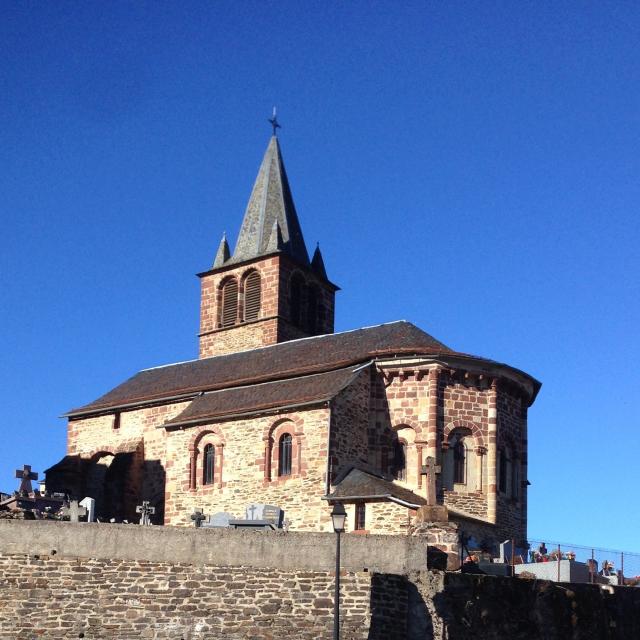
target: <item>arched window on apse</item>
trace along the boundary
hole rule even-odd
[[[279,438],[278,475],[279,477],[291,475],[292,471],[292,437],[290,433],[285,433]]]
[[[259,273],[256,271],[252,271],[247,277],[244,283],[244,320],[249,321],[258,319],[260,313],[261,297],[261,281]]]
[[[318,331],[318,311],[319,291],[317,285],[312,285],[308,288],[307,295],[307,330],[311,335],[315,335]]]
[[[298,327],[302,327],[302,298],[304,285],[304,281],[302,277],[299,273],[295,273],[291,278],[290,283],[290,306],[291,322]]]
[[[209,485],[214,483],[215,471],[215,450],[214,445],[210,443],[204,447],[203,458],[203,485]]]
[[[483,452],[482,441],[478,442],[471,429],[463,426],[455,428],[448,436],[443,456],[443,482],[446,490],[464,493],[482,491],[486,476],[486,457]]]
[[[223,286],[222,293],[222,301],[221,324],[224,327],[232,326],[237,323],[238,303],[238,286],[237,282],[234,278],[230,278]]]
[[[516,456],[514,454],[511,467],[511,498],[517,499],[519,495],[519,462]]]
[[[406,466],[407,468],[407,443],[401,440],[397,440],[394,442],[393,453],[393,475],[397,480],[406,481],[407,477]]]
[[[466,463],[467,461],[466,448],[465,443],[463,438],[459,438],[456,442],[453,448],[453,483],[463,484],[466,483],[467,473]]]

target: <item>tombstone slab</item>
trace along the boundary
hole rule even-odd
[[[203,527],[208,528],[226,528],[230,526],[230,521],[234,519],[234,515],[226,512],[219,512],[210,516],[202,525]]]
[[[277,528],[282,528],[282,525],[284,517],[284,511],[280,507],[273,505],[269,505],[265,504],[263,507],[262,516],[262,520],[270,522]]]
[[[95,522],[95,499],[90,497],[86,497],[78,503],[87,510],[87,522]]]

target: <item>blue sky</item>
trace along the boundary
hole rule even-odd
[[[64,455],[65,425],[60,413],[92,400],[142,368],[193,358],[197,355],[198,281],[194,274],[209,267],[223,230],[234,240],[270,131],[267,119],[274,104],[278,105],[284,157],[309,250],[320,241],[330,278],[342,287],[337,303],[337,331],[406,318],[457,350],[497,359],[523,369],[544,382],[530,415],[530,536],[637,551],[640,426],[638,416],[638,240],[640,109],[640,8],[636,2],[454,2],[166,2],[4,2],[0,7],[0,188],[4,247],[0,254],[3,427],[0,457],[0,489],[14,490],[13,471],[27,461],[39,472]]]

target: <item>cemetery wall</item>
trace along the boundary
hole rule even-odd
[[[335,548],[334,534],[268,533],[50,522],[0,521],[0,638],[18,640],[76,638],[139,638],[183,640],[268,640],[284,636],[304,640],[328,640],[331,636],[334,575],[331,570]],[[621,640],[640,636],[640,589],[554,584],[549,582],[429,571],[424,567],[425,540],[410,537],[345,535],[344,539],[341,610],[342,640],[473,640],[563,638],[603,640]]]

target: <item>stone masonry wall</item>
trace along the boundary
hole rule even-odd
[[[269,640],[278,636],[290,635],[296,639],[313,640],[331,637],[334,576],[329,572],[232,568],[227,567],[178,565],[161,562],[59,558],[48,556],[8,555],[0,554],[0,612],[0,637],[15,640],[30,640],[34,637],[55,638],[161,638],[172,639],[197,638]],[[342,638],[367,639],[371,618],[370,601],[371,573],[346,573],[342,577]],[[406,606],[391,582],[386,588],[388,602],[402,617],[406,617]],[[405,637],[393,629],[389,620],[390,639]]]
[[[487,379],[478,380],[477,376],[465,378],[464,371],[460,373],[442,376],[440,393],[442,394],[443,410],[443,442],[448,441],[448,434],[457,428],[464,428],[471,431],[475,450],[471,457],[477,465],[477,448],[482,447],[486,450],[488,438],[489,393]],[[487,481],[486,458],[483,453],[480,462],[482,466],[482,487],[455,485],[453,490],[444,490],[444,503],[455,510],[480,518],[487,518]]]
[[[497,440],[498,450],[504,449],[509,452],[510,462],[510,473],[517,469],[517,478],[514,496],[511,478],[508,478],[506,491],[502,492],[498,490],[497,503],[497,520],[503,539],[513,538],[517,540],[526,540],[527,530],[526,501],[526,487],[522,482],[527,479],[526,445],[524,424],[526,419],[521,398],[514,390],[508,387],[499,388],[497,400],[498,438]]]
[[[355,464],[368,462],[369,449],[368,444],[370,377],[369,368],[365,367],[357,375],[348,387],[339,393],[331,402],[331,421],[330,466],[333,479],[343,470]]]
[[[209,514],[224,511],[244,519],[246,505],[256,502],[277,505],[284,509],[292,530],[321,531],[330,528],[330,508],[321,498],[326,492],[326,470],[329,408],[321,407],[253,418],[222,421],[201,426],[170,431],[167,437],[166,486],[166,523],[181,526],[191,526],[190,514],[197,509]],[[289,432],[293,439],[292,473],[288,476],[278,477],[277,453],[279,436]],[[203,485],[202,452],[208,442],[219,446],[221,457],[217,456],[214,484]],[[195,463],[195,487],[192,482],[192,468]]]
[[[89,525],[41,521],[0,521],[0,638],[8,640],[75,639],[268,640],[278,637],[326,640],[331,639],[335,540],[334,534],[289,534],[185,529],[102,524]],[[598,585],[556,585],[547,581],[503,578],[425,570],[426,544],[425,537],[389,536],[344,536],[341,582],[341,639],[346,640],[535,640],[624,640],[640,637],[640,590],[626,587],[601,589]]]

